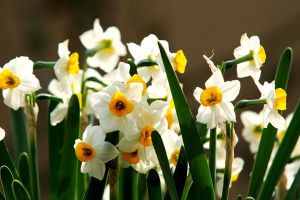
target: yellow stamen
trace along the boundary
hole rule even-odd
[[[146,147],[152,145],[152,140],[151,135],[153,130],[153,126],[149,124],[145,126],[141,131],[140,142],[142,145]]]
[[[127,161],[127,162],[131,164],[135,164],[139,163],[140,159],[140,157],[138,155],[138,150],[137,150],[133,152],[122,152],[123,159]]]
[[[77,158],[82,162],[86,162],[91,160],[95,157],[96,153],[93,147],[83,142],[79,142],[81,143],[78,143],[75,149],[75,153]]]
[[[258,54],[259,57],[262,64],[264,64],[266,60],[266,54],[263,46],[260,46],[260,48]]]
[[[168,124],[168,128],[170,128],[172,124],[173,119],[173,115],[172,111],[175,107],[173,99],[169,102],[169,106],[168,109],[166,113],[166,117]]]
[[[176,166],[179,158],[180,152],[180,151],[181,150],[177,149],[171,154],[171,158],[170,159],[172,163]]]
[[[176,70],[180,73],[184,73],[185,71],[186,66],[187,62],[187,60],[182,50],[178,50],[180,51],[177,51],[175,57],[173,61],[175,67],[175,71]]]
[[[76,52],[75,52],[71,54],[68,61],[67,66],[67,72],[70,74],[77,74],[79,71],[79,54]]]
[[[121,117],[126,115],[132,112],[134,108],[134,104],[127,100],[127,98],[124,93],[120,92],[116,92],[112,97],[110,102],[109,104],[109,108],[113,115],[118,116],[116,117]]]
[[[80,107],[81,110],[82,108],[82,93],[80,92],[75,95],[77,95]]]
[[[286,110],[286,99],[287,95],[285,91],[286,90],[284,90],[281,88],[277,88],[275,91],[276,97],[275,101],[275,105],[276,109],[281,110]]]
[[[202,105],[207,106],[213,106],[221,102],[222,101],[222,97],[223,95],[221,91],[218,87],[214,86],[211,86],[202,91],[201,95],[200,96],[200,101]]]
[[[234,182],[238,179],[239,175],[239,173],[235,174],[234,173],[231,177],[231,181]]]
[[[8,69],[4,69],[1,73],[0,71],[0,89],[7,89],[16,88],[20,83],[20,79],[9,70]]]
[[[142,96],[143,96],[145,95],[147,91],[147,87],[146,83],[138,74],[134,74],[127,82],[127,84],[134,83],[142,83],[143,87]]]

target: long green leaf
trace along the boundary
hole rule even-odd
[[[3,196],[2,192],[0,192],[0,200],[6,200],[4,194]]]
[[[287,89],[288,82],[292,65],[293,54],[292,49],[288,47],[288,48],[285,49],[281,57],[280,61],[278,65],[277,70],[275,77],[275,87],[277,88],[281,88],[285,90]]]
[[[50,100],[58,102],[62,102],[63,100],[61,98],[48,94],[45,93],[41,93],[35,96],[35,100]]]
[[[160,51],[162,57],[171,91],[179,121],[181,131],[186,150],[187,157],[190,167],[191,172],[195,186],[197,189],[198,198],[209,199],[215,199],[213,186],[206,157],[204,151],[202,143],[198,134],[195,122],[191,111],[189,107],[186,99],[180,86],[179,82],[170,62],[162,45],[158,43]]]
[[[27,122],[25,117],[24,110],[23,108],[20,108],[17,110],[16,111],[11,109],[12,123],[13,143],[15,158],[15,160],[16,162],[19,156],[22,152],[29,152],[29,147],[27,129]]]
[[[190,173],[189,173],[186,179],[185,184],[183,190],[182,197],[181,195],[181,200],[186,200],[188,196],[190,188],[191,188],[193,181]]]
[[[291,186],[288,191],[286,195],[285,200],[291,200],[295,199],[300,198],[300,168],[299,168],[297,173]]]
[[[270,169],[268,173],[260,194],[258,199],[261,200],[271,199],[273,192],[274,189],[283,171],[286,164],[287,164],[291,154],[297,142],[300,135],[300,100],[298,103],[291,122],[280,145],[273,161]]]
[[[59,102],[51,100],[50,99],[48,106],[48,145],[49,151],[48,149],[49,157],[49,179],[50,185],[49,183],[50,191],[50,199],[52,200],[56,200],[57,198],[58,181],[57,180],[59,169],[61,158],[61,153],[64,139],[65,129],[65,121],[63,121],[55,126],[52,126],[50,122],[50,116],[51,112],[55,109]]]
[[[162,196],[160,180],[159,176],[156,170],[155,169],[151,169],[148,174],[147,178],[147,182],[148,196],[149,200],[162,200]]]
[[[35,61],[33,68],[36,69],[51,68],[53,68],[56,63],[56,62],[39,61],[37,61],[36,63]]]
[[[138,185],[138,175],[136,171],[131,167],[127,167],[129,168],[122,168],[120,169],[119,180],[119,200],[128,200],[126,199],[137,200],[138,198],[138,189],[137,191]]]
[[[31,199],[29,194],[27,190],[23,184],[18,180],[14,180],[11,185],[14,198],[17,200],[29,200]]]
[[[5,144],[4,140],[0,141],[0,167],[5,165],[6,166],[10,169],[12,173],[14,178],[17,179],[19,179],[19,176],[17,171],[10,156],[9,152]]]
[[[71,98],[69,104],[65,126],[65,132],[63,145],[62,150],[61,160],[58,175],[58,185],[57,195],[59,200],[71,199],[75,199],[76,195],[77,183],[76,184],[77,176],[77,159],[75,155],[74,148],[74,144],[75,140],[79,137],[80,123],[80,111],[78,97],[74,94]]]
[[[141,173],[140,173],[138,175],[138,199],[140,200],[144,200],[145,198],[147,186],[146,183],[146,175]]]
[[[173,200],[177,200],[179,199],[175,184],[171,171],[169,163],[163,143],[162,139],[160,135],[157,131],[153,131],[151,135],[154,148],[161,167],[164,177],[167,187],[168,185],[168,189],[171,199]]]
[[[20,178],[22,182],[23,183],[25,188],[29,191],[31,191],[31,176],[30,165],[28,153],[24,152],[19,156],[19,172]]]
[[[0,176],[3,189],[5,196],[7,200],[13,200],[15,199],[13,195],[13,191],[12,190],[11,185],[14,179],[11,170],[6,166],[2,166],[0,169]]]

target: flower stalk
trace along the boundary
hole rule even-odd
[[[217,135],[216,128],[210,130],[209,148],[209,164],[210,172],[212,180],[213,187],[215,188],[216,174],[216,145]]]

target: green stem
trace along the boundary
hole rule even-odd
[[[296,155],[296,156],[291,157],[288,162],[289,163],[291,163],[295,161],[300,160],[300,155]]]
[[[49,61],[51,62],[45,61],[37,61],[36,63],[35,61],[33,68],[36,69],[51,68],[53,68],[55,66],[56,62]]]
[[[31,95],[29,101],[27,101],[25,108],[25,113],[27,118],[28,128],[29,144],[30,158],[30,162],[32,178],[32,189],[31,193],[32,195],[32,199],[37,200],[41,199],[40,198],[40,191],[39,176],[38,161],[37,142],[36,121],[36,117],[34,111],[34,103],[35,105],[34,99],[34,95]]]
[[[234,60],[225,61],[224,64],[222,64],[223,69],[228,69],[232,67],[234,65],[249,61],[253,60],[253,52],[250,52],[250,53],[246,55],[239,58],[233,59]]]
[[[241,109],[246,107],[250,105],[262,105],[267,104],[266,99],[255,99],[251,100],[241,100],[235,104],[235,109]]]
[[[210,175],[211,173],[213,187],[215,188],[216,172],[216,145],[217,135],[216,128],[210,130],[209,151],[209,161]]]
[[[129,168],[121,168],[120,172],[119,181],[119,200],[128,200],[126,199],[137,200],[138,198],[138,175],[136,171],[131,167],[127,167]]]
[[[234,157],[234,144],[233,127],[233,123],[231,122],[226,122],[226,137],[227,135],[226,142],[226,153],[225,168],[223,184],[222,197],[221,199],[224,200],[228,200],[229,190],[231,179],[232,168],[232,164]]]

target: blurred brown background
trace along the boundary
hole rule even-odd
[[[188,66],[185,74],[180,76],[182,82],[190,104],[195,112],[198,106],[192,96],[192,92],[196,86],[202,86],[211,73],[202,57],[203,53],[210,56],[213,49],[215,54],[212,60],[216,63],[233,58],[233,49],[239,45],[240,36],[247,31],[248,36],[257,35],[261,38],[261,42],[267,52],[267,60],[264,66],[261,81],[270,81],[274,78],[276,66],[281,54],[285,47],[290,46],[294,51],[294,62],[288,92],[288,109],[287,114],[293,109],[299,96],[300,32],[300,4],[298,0],[284,1],[262,1],[258,0],[248,1],[205,1],[153,0],[149,1],[135,0],[87,0],[83,1],[77,0],[0,0],[0,66],[4,64],[14,57],[24,55],[29,56],[33,61],[42,60],[56,61],[57,57],[57,45],[66,39],[70,38],[70,50],[83,53],[84,49],[77,36],[91,28],[95,18],[100,18],[101,25],[105,28],[114,24],[121,30],[123,43],[131,42],[140,43],[143,37],[151,33],[157,34],[160,39],[165,39],[169,41],[171,50],[183,49],[188,59]],[[48,199],[48,169],[47,162],[48,158],[47,145],[46,102],[40,102],[40,114],[38,130],[39,156],[41,167],[41,178],[43,199]],[[240,156],[246,160],[244,169],[237,183],[233,183],[231,194],[232,199],[238,194],[245,194],[246,192],[253,160],[247,144],[241,139],[236,148],[236,155]],[[238,99],[249,98],[258,98],[259,94],[253,82],[249,77],[241,80],[242,84],[241,93]],[[1,103],[0,126],[4,128],[7,132],[6,142],[12,145],[10,115],[10,110]],[[43,70],[35,72],[39,78],[45,93],[49,81],[54,75],[51,70]],[[236,79],[236,69],[231,69],[226,75],[226,79]],[[241,134],[241,126],[237,126],[237,134]],[[260,107],[252,107],[258,111]]]

